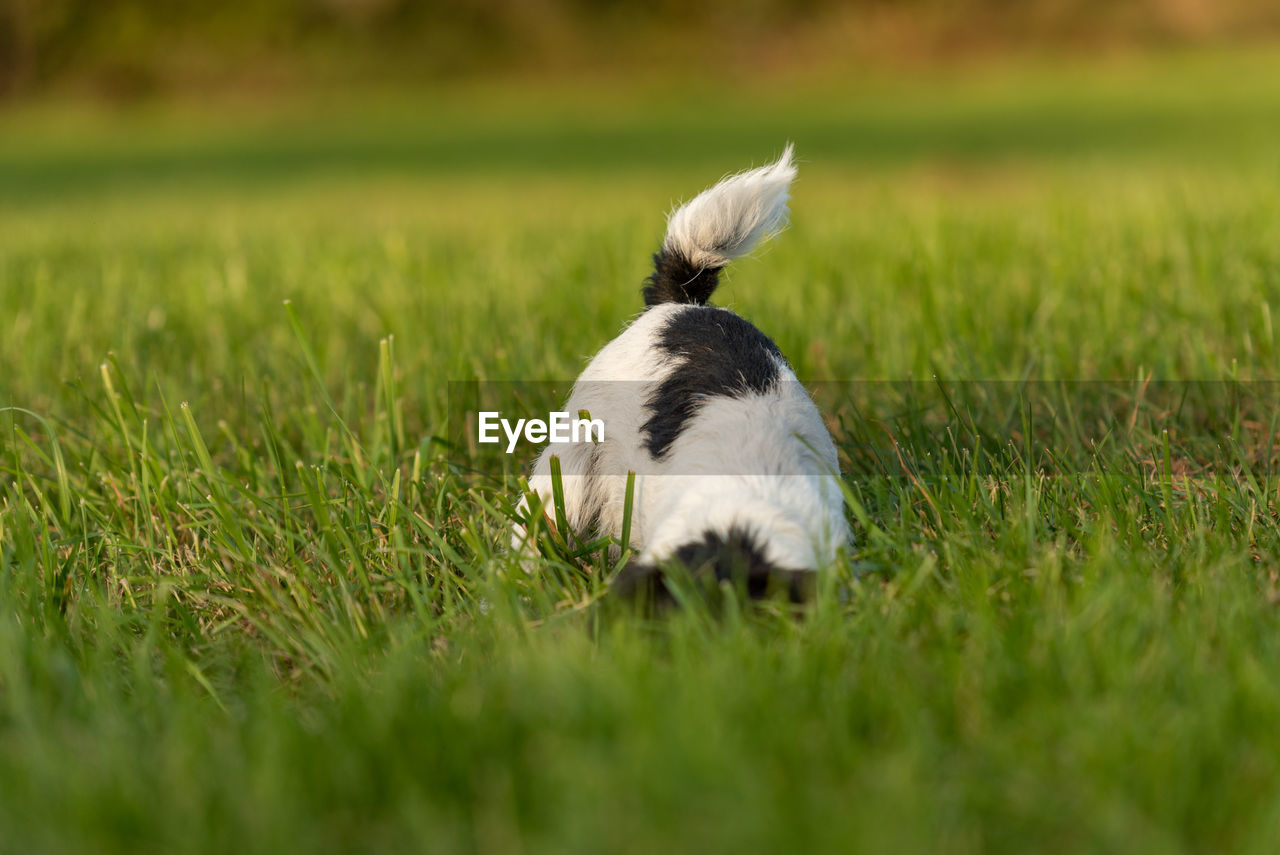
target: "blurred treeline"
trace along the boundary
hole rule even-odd
[[[1215,44],[1272,38],[1280,32],[1280,3],[1275,0],[143,0],[0,0],[0,95],[31,95],[61,89],[125,98],[153,93],[227,89],[283,89],[337,83],[412,83],[449,78],[597,73],[660,74],[668,70],[754,72],[795,69],[934,64],[971,56]]]

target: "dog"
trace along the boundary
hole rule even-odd
[[[575,383],[564,409],[604,422],[603,442],[547,444],[538,458],[528,485],[547,511],[548,526],[553,500],[552,457],[561,459],[564,517],[571,543],[606,535],[623,536],[628,471],[635,474],[629,547],[632,555],[610,586],[625,595],[644,590],[663,596],[665,573],[681,566],[697,579],[745,585],[752,598],[780,589],[796,601],[806,598],[816,571],[831,565],[850,538],[839,479],[837,450],[816,406],[773,341],[737,313],[708,304],[724,267],[787,227],[789,187],[797,172],[790,143],[775,163],[728,177],[669,214],[666,236],[642,291],[646,309],[592,359]],[[515,549],[531,550],[524,525],[518,524],[512,538]],[[519,505],[527,515],[529,495]]]

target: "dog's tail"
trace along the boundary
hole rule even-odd
[[[788,144],[776,163],[728,177],[682,206],[669,216],[667,233],[661,251],[654,256],[655,271],[646,281],[643,292],[646,306],[669,302],[704,304],[718,285],[719,271],[731,261],[750,252],[759,244],[785,228],[788,215],[789,185],[796,175],[792,145]]]

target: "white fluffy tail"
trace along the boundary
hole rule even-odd
[[[793,160],[793,146],[789,143],[776,163],[728,177],[682,206],[670,215],[663,251],[681,255],[696,268],[718,268],[750,252],[759,244],[785,228],[788,216],[789,186],[797,173]]]
[[[787,224],[789,187],[796,174],[792,144],[787,144],[781,157],[775,163],[728,177],[680,207],[669,216],[667,232],[661,251],[654,256],[654,272],[647,278],[643,292],[646,305],[652,306],[668,302],[706,304],[718,284],[719,271],[732,260],[750,252],[758,245],[784,228]]]

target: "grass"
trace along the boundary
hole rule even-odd
[[[180,111],[111,119],[61,110],[10,113],[0,149],[0,734],[0,852],[137,851],[1274,851],[1280,836],[1280,473],[1273,448],[1280,419],[1273,307],[1280,299],[1280,216],[1274,57],[1189,59],[1103,74],[1033,74],[1015,90],[983,78],[899,84],[834,100],[835,86],[654,109],[651,92],[602,104],[595,118],[571,120],[574,91],[521,106],[500,92],[395,123],[379,104],[345,107],[361,129],[304,116],[191,125]],[[548,556],[542,574],[521,574],[502,550],[522,459],[477,455],[450,442],[450,382],[565,380],[632,315],[665,209],[724,171],[767,159],[789,137],[804,156],[790,233],[734,270],[720,296],[773,335],[837,424],[858,543],[801,619],[779,607],[695,606],[655,623],[610,607],[602,556]],[[1201,115],[1226,122],[1202,134]]]

